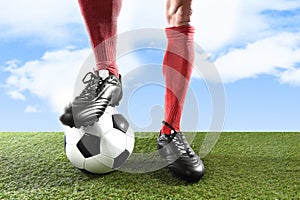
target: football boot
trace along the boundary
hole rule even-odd
[[[169,169],[174,175],[176,177],[189,182],[197,182],[203,177],[204,173],[204,165],[202,161],[199,157],[193,150],[187,141],[185,135],[181,132],[175,130],[171,125],[164,121],[162,122],[171,129],[171,134],[164,134],[160,132],[157,142],[158,146],[157,146],[159,153],[166,161]]]
[[[85,87],[82,91],[79,96],[75,97],[72,103],[69,104],[65,109],[64,113],[60,117],[60,121],[65,125],[72,127],[80,128],[82,126],[87,126],[92,125],[99,120],[108,105],[113,106],[113,107],[118,105],[122,97],[122,92],[121,75],[118,79],[115,75],[110,75],[104,79],[97,73],[88,72],[85,76],[82,81],[85,85]]]

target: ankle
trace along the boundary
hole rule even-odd
[[[165,125],[163,125],[161,130],[161,134],[171,135],[169,134],[171,134],[173,130],[168,127]]]
[[[177,125],[173,123],[174,124],[169,124],[168,122],[164,121],[162,121],[163,125],[161,130],[161,134],[164,134],[169,135],[174,132],[179,132],[180,128],[179,130],[179,125]]]

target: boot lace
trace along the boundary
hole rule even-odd
[[[167,126],[172,129],[171,136],[170,134],[170,139],[173,141],[176,146],[178,150],[181,155],[186,155],[190,157],[194,155],[195,154],[194,152],[188,143],[184,134],[180,132],[178,132],[168,123],[164,121],[162,122]]]
[[[102,78],[92,72],[88,72],[84,77],[82,80],[83,83],[87,85],[85,87],[82,91],[78,97],[75,98],[78,100],[91,100],[95,97],[97,96],[98,87],[100,86],[103,81]]]

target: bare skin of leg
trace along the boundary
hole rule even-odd
[[[190,25],[190,17],[192,13],[192,7],[191,9],[192,1],[193,0],[167,0],[166,5],[166,17],[168,25],[169,26],[171,27],[186,26]]]

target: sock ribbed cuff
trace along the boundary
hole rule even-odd
[[[117,77],[119,77],[118,68],[115,60],[116,56],[116,37],[112,37],[104,41],[94,49],[94,53],[96,62],[96,66],[97,70],[108,70],[109,72]]]
[[[187,38],[193,39],[193,36],[195,32],[195,28],[193,26],[189,26],[189,25],[187,26],[171,27],[165,28],[165,30],[167,38],[172,40],[175,39],[180,39],[185,36],[182,35],[185,35],[189,37]]]

